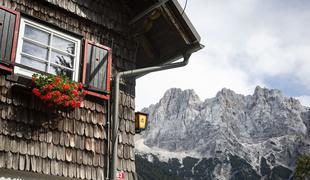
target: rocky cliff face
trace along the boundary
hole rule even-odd
[[[245,96],[237,94],[228,89],[223,89],[213,98],[202,101],[199,98],[192,90],[171,89],[167,91],[162,99],[156,104],[142,110],[149,113],[149,128],[142,134],[143,139],[138,140],[137,143],[144,142],[147,147],[152,149],[155,157],[154,149],[158,150],[158,156],[163,151],[168,152],[195,154],[198,159],[207,158],[216,159],[219,163],[214,165],[214,169],[208,173],[213,175],[211,179],[232,179],[232,167],[235,166],[231,164],[233,158],[241,159],[243,163],[247,163],[259,178],[263,177],[268,179],[272,177],[272,169],[280,166],[288,170],[294,168],[296,157],[301,154],[310,153],[310,143],[309,138],[310,126],[310,112],[309,108],[302,106],[298,100],[286,97],[278,90],[257,87],[253,95]],[[146,154],[145,149],[141,145],[137,144],[137,150],[138,154]],[[270,170],[265,173],[263,167],[268,167]],[[182,158],[176,154],[177,157],[182,165]],[[288,176],[281,178],[284,179],[288,178]]]

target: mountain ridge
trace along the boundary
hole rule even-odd
[[[144,109],[142,111],[149,113],[149,128],[141,135],[146,146],[151,148],[162,149],[173,152],[188,153],[194,152],[205,158],[217,158],[224,161],[228,157],[239,157],[252,166],[258,175],[261,175],[261,162],[265,159],[267,164],[271,166],[271,168],[279,165],[287,168],[293,170],[295,165],[295,161],[298,155],[310,152],[309,132],[310,116],[310,111],[308,107],[302,106],[298,100],[286,97],[279,90],[273,89],[262,88],[258,86],[252,95],[245,96],[225,88],[218,92],[215,97],[201,101],[197,94],[192,90],[183,90],[176,88],[172,88],[167,91],[159,102]],[[143,148],[137,147],[137,153],[143,154]]]

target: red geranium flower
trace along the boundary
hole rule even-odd
[[[38,88],[34,88],[32,91],[32,93],[36,96],[41,96],[41,93]]]
[[[56,76],[54,80],[56,83],[60,83],[61,79],[59,76]]]
[[[46,84],[46,89],[51,90],[53,89],[53,86],[49,84],[47,86]]]
[[[66,101],[70,100],[69,99],[69,96],[65,95],[62,95],[62,99]]]
[[[48,107],[54,106],[57,107],[66,107],[77,108],[81,106],[81,101],[83,98],[83,84],[81,83],[76,83],[71,81],[68,77],[64,76],[42,75],[38,74],[34,74],[32,79],[35,86],[35,88],[33,88],[32,93],[36,96],[37,96],[48,105]]]
[[[53,101],[57,104],[61,104],[62,98],[60,97],[57,98]]]
[[[70,85],[68,84],[63,84],[62,86],[63,90],[67,91],[70,87]]]
[[[61,92],[57,90],[56,92],[55,90],[55,94],[57,97],[61,96]]]
[[[69,102],[65,102],[65,107],[67,107],[71,104]]]
[[[76,105],[76,101],[72,100],[70,103],[73,108],[75,108]]]
[[[81,106],[81,102],[80,101],[76,101],[76,103],[75,107],[78,108]]]
[[[51,92],[47,92],[47,94],[45,96],[45,100],[50,100],[52,97],[52,93]]]
[[[77,90],[75,88],[73,91],[72,89],[72,94],[73,94],[77,97],[79,95]]]
[[[83,84],[82,83],[78,83],[78,86],[81,90],[83,88]]]

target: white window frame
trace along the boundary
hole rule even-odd
[[[79,75],[80,54],[81,40],[59,31],[47,26],[38,23],[31,20],[25,18],[21,18],[20,25],[19,35],[18,40],[18,44],[16,54],[16,58],[15,62],[17,63],[21,63],[22,51],[22,50],[24,39],[25,26],[28,25],[50,34],[51,34],[50,42],[51,40],[52,42],[53,35],[57,35],[57,36],[67,40],[75,43],[75,48],[74,53],[75,51],[73,66],[73,71],[72,80],[77,81],[78,81]],[[31,77],[35,72],[28,70],[15,66],[14,68],[14,72],[15,74],[19,74]],[[47,47],[48,49],[48,66],[47,71],[49,68],[51,63],[50,60],[52,50],[66,54],[73,56],[72,54],[63,51],[53,47],[51,47],[51,41]],[[40,46],[41,43],[37,41],[33,40],[30,41]],[[67,68],[62,66],[62,68],[66,69]],[[37,67],[31,67],[35,69]],[[35,58],[38,59],[40,58]]]

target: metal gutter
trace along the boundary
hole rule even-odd
[[[118,147],[119,117],[119,95],[120,91],[119,88],[120,80],[121,78],[130,77],[137,77],[137,76],[153,72],[176,68],[186,66],[188,63],[191,53],[186,52],[183,56],[184,60],[181,62],[167,64],[149,67],[138,69],[130,70],[122,72],[117,73],[114,79],[114,83],[113,100],[114,101],[113,108],[114,112],[113,119],[112,145],[113,147],[112,151],[111,170],[111,178],[112,180],[116,180],[117,168],[117,151]]]
[[[176,53],[179,54],[173,57],[165,57],[158,60],[160,61],[164,61],[161,59],[170,59],[166,62],[158,65],[161,65],[159,66],[170,64],[175,61],[183,57],[181,54],[182,53]],[[205,46],[203,44],[197,43],[198,44],[191,46],[193,47],[188,48],[189,50],[185,51],[189,54],[191,54],[199,50],[204,48]],[[136,76],[136,80],[137,79],[143,76],[148,74],[148,72],[146,73],[142,73]]]
[[[111,150],[110,152],[111,140],[111,98],[108,98],[107,105],[107,136],[107,140],[108,140],[107,144],[107,148],[106,163],[106,176],[104,179],[104,174],[102,179],[109,180],[110,178],[110,156]],[[111,54],[113,53],[114,41],[113,37],[110,45],[111,49]]]

